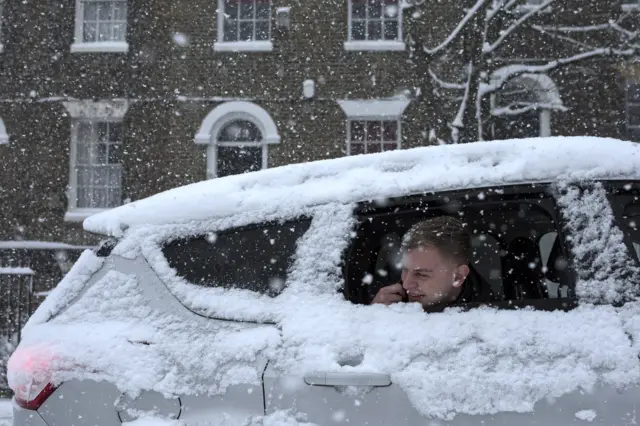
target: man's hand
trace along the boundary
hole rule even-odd
[[[376,295],[371,304],[383,304],[388,305],[394,303],[401,302],[406,295],[406,291],[404,289],[401,284],[397,283],[392,285],[381,288]]]

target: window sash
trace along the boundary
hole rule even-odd
[[[355,118],[347,120],[347,155],[352,155],[382,152],[401,149],[401,119],[396,119],[382,118],[378,119],[370,118]],[[354,126],[360,126],[362,129],[361,137],[354,132]],[[388,131],[389,127],[393,128],[395,133],[395,137],[389,137]]]
[[[121,205],[122,197],[122,168],[120,151],[122,150],[122,121],[88,120],[82,119],[76,121],[72,132],[74,149],[73,163],[73,192],[72,202],[75,208],[111,208]],[[121,127],[117,131],[115,126]]]
[[[242,1],[234,0],[231,1],[219,0],[218,31],[218,40],[221,42],[235,42],[268,41],[271,39],[271,0],[246,0]],[[225,7],[225,3],[235,3],[234,11]],[[243,8],[243,5],[249,5],[249,9]],[[247,11],[250,11],[250,16],[247,15]],[[259,5],[262,6],[259,11]]]
[[[121,0],[78,0],[79,2],[77,21],[77,39],[81,40],[85,43],[102,42],[126,42],[127,16],[127,1]],[[101,9],[100,6],[107,6],[107,9]]]
[[[349,0],[348,21],[348,41],[398,41],[402,39],[402,11],[398,1],[391,2],[387,0],[382,0],[379,5],[380,9],[379,16],[370,16],[370,8],[369,4],[372,0]],[[359,4],[364,4],[364,16],[355,16],[354,3]],[[395,16],[388,16],[385,9],[389,7],[395,7]],[[386,27],[395,33],[393,37],[387,37]],[[357,30],[363,37],[353,37]],[[395,25],[395,31],[392,30]]]

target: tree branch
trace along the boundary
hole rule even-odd
[[[466,86],[463,84],[461,84],[446,82],[442,80],[432,71],[431,67],[429,67],[428,72],[431,77],[436,84],[440,87],[444,89],[461,90],[465,89]]]
[[[555,0],[546,0],[545,2],[538,6],[530,10],[521,17],[508,28],[502,32],[496,41],[492,44],[488,46],[483,46],[483,53],[490,53],[494,51],[504,40],[508,36],[523,23],[531,17],[551,4]]]
[[[445,48],[458,37],[462,30],[475,14],[484,4],[486,0],[477,0],[476,4],[469,10],[464,18],[460,21],[456,27],[443,42],[439,45],[432,49],[426,48],[428,47],[423,47],[425,53],[432,55],[437,53]]]

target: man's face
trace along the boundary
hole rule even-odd
[[[422,246],[417,248],[408,250],[403,256],[403,267],[402,274],[403,288],[407,291],[409,302],[421,302],[424,307],[445,301],[453,301],[460,292],[461,286],[469,272],[468,265],[458,265],[452,260],[443,256],[438,249],[432,246]]]

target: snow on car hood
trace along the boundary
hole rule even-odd
[[[606,138],[584,137],[552,137],[471,143],[469,144],[426,147],[361,156],[356,156],[292,165],[205,181],[170,190],[87,218],[84,222],[84,230],[120,237],[124,228],[152,224],[182,223],[250,211],[276,212],[284,206],[292,207],[309,206],[332,202],[351,202],[377,197],[388,197],[417,192],[486,186],[509,183],[552,180],[561,175],[604,178],[613,177],[640,178],[640,146],[635,143]]]

